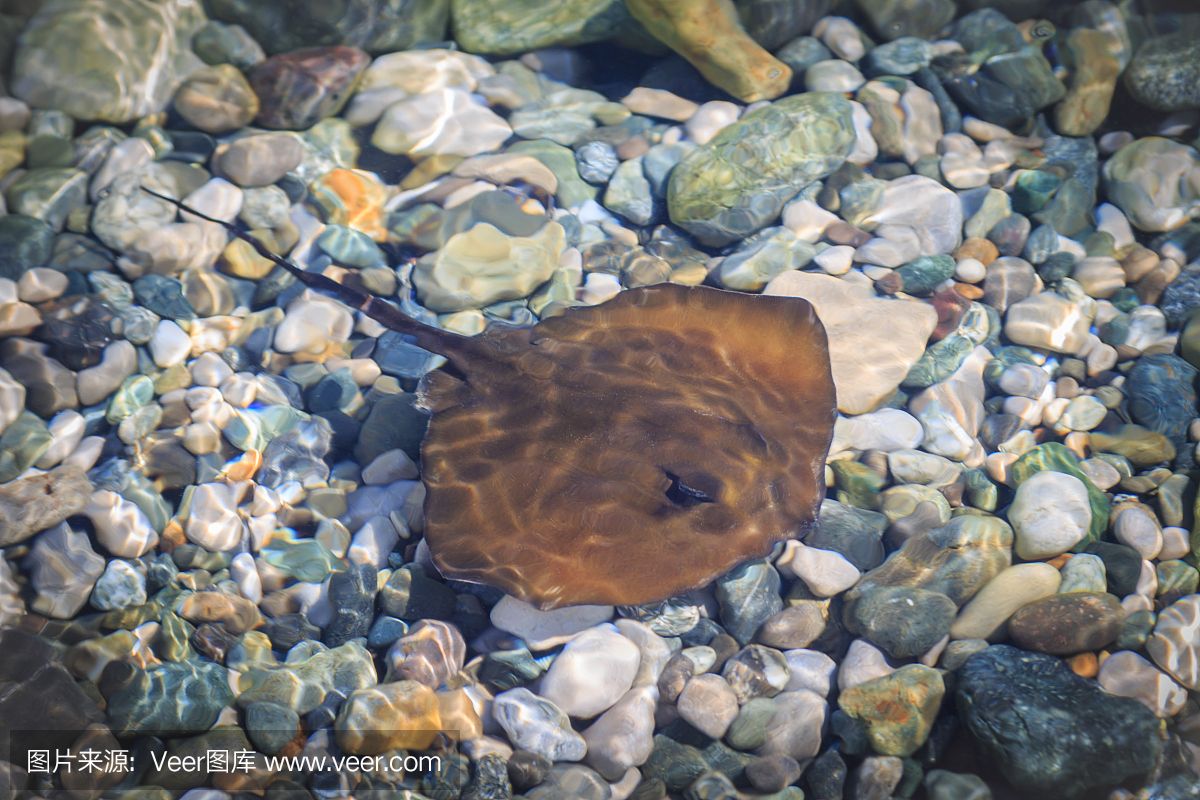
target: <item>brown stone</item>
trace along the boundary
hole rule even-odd
[[[999,251],[996,245],[989,240],[981,238],[967,238],[954,252],[954,258],[959,261],[968,258],[974,258],[986,267],[999,257]]]
[[[322,119],[336,114],[350,97],[361,74],[371,59],[359,48],[344,46],[302,49],[274,56],[254,67],[250,76],[250,83],[260,99],[260,109],[256,121],[262,127],[292,130],[307,129]]]
[[[1008,629],[1011,639],[1021,648],[1057,655],[1066,655],[1096,650],[1114,641],[1121,631],[1124,615],[1120,600],[1109,593],[1074,593],[1052,595],[1032,602],[1019,609],[1009,620]]]
[[[221,623],[230,633],[243,633],[259,626],[263,621],[258,609],[253,602],[243,597],[212,591],[190,593],[180,600],[175,610],[183,618],[194,623]]]

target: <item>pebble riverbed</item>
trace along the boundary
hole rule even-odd
[[[60,788],[139,800],[309,797],[870,800],[1194,800],[1200,797],[1200,523],[1196,505],[1200,321],[1200,13],[1153,2],[743,0],[733,7],[711,0],[571,0],[542,7],[519,0],[158,0],[43,0],[0,7],[0,243],[0,795],[34,799]],[[576,606],[545,612],[490,588],[443,579],[423,543],[418,381],[441,360],[345,306],[309,291],[227,232],[140,190],[143,185],[238,226],[292,263],[395,301],[413,317],[470,336],[493,324],[526,325],[660,281],[809,299],[827,329],[839,406],[818,529],[700,589],[648,607]],[[311,773],[268,768],[267,755],[437,754],[437,768]],[[33,769],[31,730],[62,752],[121,748],[133,754],[129,768],[53,775]],[[163,770],[152,756],[205,754],[217,748],[252,752],[244,770]],[[704,76],[659,42],[703,62]]]

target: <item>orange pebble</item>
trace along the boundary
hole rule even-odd
[[[954,284],[954,291],[962,297],[968,300],[977,300],[983,297],[984,293],[982,287],[974,285],[959,282]]]
[[[1057,569],[1061,570],[1072,557],[1070,553],[1064,553],[1045,562]]]
[[[1084,652],[1071,657],[1068,661],[1068,665],[1073,672],[1081,677],[1088,678],[1093,678],[1098,674],[1099,664],[1096,654],[1091,652]]]

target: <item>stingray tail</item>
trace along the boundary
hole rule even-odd
[[[236,237],[247,243],[261,256],[280,266],[309,288],[333,298],[360,311],[389,329],[414,337],[418,346],[453,360],[458,356],[464,356],[473,349],[471,338],[425,324],[405,314],[392,304],[380,298],[337,282],[322,274],[304,270],[267,249],[262,243],[233,224],[207,215],[174,198],[142,186],[143,191],[174,205],[183,211],[223,227]]]

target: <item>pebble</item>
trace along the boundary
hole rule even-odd
[[[840,691],[844,691],[856,685],[888,675],[896,670],[888,662],[883,652],[864,639],[855,639],[850,644],[845,656],[838,667],[837,676],[837,684]]]
[[[982,778],[972,774],[951,772],[939,769],[928,771],[924,778],[924,786],[929,800],[991,800],[993,794]]]
[[[640,653],[635,645],[612,628],[597,627],[586,630],[568,642],[542,679],[540,691],[543,697],[571,716],[585,719],[594,717],[611,707],[631,687],[639,665]]]
[[[127,561],[116,559],[109,561],[103,573],[96,582],[91,597],[91,604],[98,609],[107,611],[143,605],[147,599],[145,577]]]
[[[765,288],[764,294],[803,297],[813,304],[825,327],[830,343],[830,352],[839,410],[845,414],[860,414],[873,411],[893,393],[924,351],[926,342],[936,323],[936,313],[932,307],[922,302],[877,298],[872,287],[857,285],[832,276],[792,271],[774,278]]]
[[[1043,471],[1035,474],[1019,485],[1013,502],[1008,511],[1008,518],[1015,531],[1015,553],[1025,560],[1034,560],[1049,558],[1062,554],[1076,545],[1087,535],[1091,523],[1092,513],[1088,492],[1082,481],[1072,475],[1051,471]]]
[[[61,522],[48,527],[34,539],[28,558],[27,567],[31,583],[36,595],[29,607],[35,612],[58,619],[71,619],[83,608],[96,582],[105,569],[105,559],[93,551],[86,533],[75,531],[65,523]]]
[[[1059,570],[1045,563],[1034,562],[1014,565],[1002,571],[985,585],[960,611],[950,629],[950,636],[954,639],[986,639],[997,633],[1017,610],[1034,601],[1052,595],[1056,592],[1061,581]]]
[[[1092,315],[1086,307],[1051,292],[1043,292],[1017,302],[1010,307],[1005,316],[1004,333],[1013,343],[1060,353],[1075,354],[1082,352],[1088,336]]]
[[[185,529],[188,539],[213,552],[233,549],[239,545],[246,530],[245,524],[236,512],[235,489],[229,485],[216,483],[205,483],[197,486],[191,496],[191,503]]]
[[[1059,658],[995,644],[970,658],[957,674],[956,702],[970,736],[1018,791],[1063,796],[1086,796],[1151,769],[1162,750],[1155,733],[1161,723],[1139,703],[1105,693],[1094,681],[1077,677]]]
[[[722,130],[737,121],[741,110],[736,104],[726,101],[716,100],[701,104],[690,118],[686,121],[685,126],[689,139],[699,145],[707,144]]]
[[[890,452],[914,449],[919,445],[924,435],[920,421],[904,410],[892,408],[883,408],[876,411],[854,416],[838,416],[834,426],[833,441],[830,448],[830,453],[837,453],[845,450]]]
[[[82,511],[90,520],[95,529],[98,542],[112,555],[122,558],[138,558],[157,546],[159,537],[142,510],[136,505],[108,489],[100,489],[95,491]]]
[[[239,69],[229,64],[220,64],[196,70],[175,92],[174,106],[177,113],[192,126],[208,133],[219,134],[242,128],[251,122],[259,112],[259,99]]]
[[[776,562],[778,568],[800,579],[816,597],[831,597],[844,591],[855,584],[860,576],[859,570],[839,553],[829,550],[806,546],[793,538],[785,544],[784,552]]]
[[[1145,559],[1150,560],[1158,557],[1163,545],[1163,532],[1151,512],[1138,505],[1133,505],[1122,508],[1115,509],[1112,525],[1113,533],[1118,542],[1133,548]]]
[[[779,755],[787,756],[799,762],[804,762],[816,756],[821,751],[822,735],[828,712],[828,708],[825,699],[815,693],[805,690],[782,692],[774,697],[774,715],[766,727],[765,739],[756,752],[762,756]]]
[[[1187,691],[1139,654],[1128,650],[1123,650],[1111,654],[1101,664],[1097,678],[1099,686],[1111,694],[1136,699],[1160,718],[1172,717],[1182,709],[1187,697]]]
[[[1119,599],[1112,594],[1074,591],[1063,594],[1060,587],[1059,593],[1036,600],[1023,606],[1008,621],[1008,632],[1013,641],[1024,649],[1064,656],[1086,651],[1096,651],[1112,643],[1119,635],[1125,615]]]
[[[443,88],[403,99],[389,106],[383,114],[371,139],[372,145],[387,153],[419,159],[435,156],[453,156],[468,157],[495,150],[513,134],[507,122],[483,105],[475,102],[467,92],[453,88]]]
[[[863,85],[865,80],[860,72],[851,64],[846,61],[834,59],[817,62],[809,66],[804,75],[804,80],[807,90],[817,92],[853,92]]]
[[[370,59],[366,53],[356,47],[344,46],[306,48],[274,55],[257,64],[249,70],[249,83],[260,100],[260,108],[255,120],[257,124],[267,128],[294,130],[307,129],[338,112],[345,103]]]
[[[1200,690],[1200,594],[1193,594],[1177,600],[1159,613],[1153,632],[1146,644],[1146,651],[1157,665],[1183,686],[1192,691]]]
[[[150,352],[155,364],[161,368],[165,368],[183,363],[191,351],[192,345],[191,338],[173,320],[160,320],[157,326],[149,344]]]
[[[286,316],[275,331],[273,346],[276,351],[283,353],[321,353],[330,342],[342,342],[347,340],[353,328],[353,317],[344,306],[325,299],[312,298],[298,300],[289,306]]]
[[[714,739],[722,738],[737,715],[739,710],[738,698],[727,682],[722,677],[712,674],[700,674],[688,680],[676,703],[680,716],[699,731]]]
[[[551,702],[534,694],[523,686],[496,695],[492,704],[492,716],[503,729],[515,746],[542,756],[552,761],[579,761],[585,756],[587,746],[585,740],[572,729],[568,715]]]
[[[758,629],[755,637],[759,643],[782,649],[802,648],[807,646],[817,639],[825,630],[827,622],[827,610],[822,608],[820,603],[812,601],[800,601],[795,604],[783,608],[766,619]]]
[[[564,644],[578,634],[612,618],[614,611],[613,606],[586,605],[572,606],[546,611],[541,611],[528,603],[506,595],[491,608],[490,619],[493,625],[518,637],[533,651],[545,650]]]
[[[582,734],[587,747],[586,762],[608,781],[618,781],[630,770],[645,763],[653,749],[657,690],[654,686],[641,686],[632,689],[593,722]]]
[[[305,152],[304,146],[299,138],[289,133],[263,133],[246,136],[235,140],[223,149],[219,149],[214,157],[216,171],[236,185],[244,188],[263,187],[276,183],[287,173],[299,166]]]
[[[338,747],[347,753],[373,755],[396,749],[425,749],[433,743],[441,727],[441,720],[437,697],[433,690],[415,681],[403,680],[355,690],[347,697],[339,712],[334,726]]]
[[[1104,592],[1107,586],[1106,573],[1104,562],[1100,557],[1089,553],[1077,553],[1072,556],[1061,569],[1062,581],[1057,593],[1064,594],[1079,592]]]

